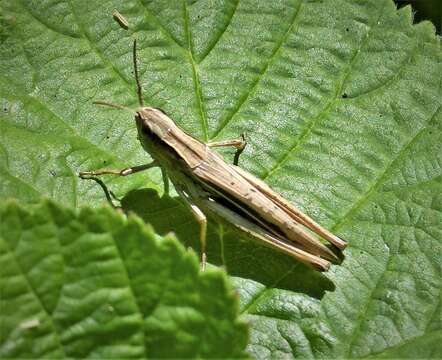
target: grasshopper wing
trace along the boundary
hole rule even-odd
[[[211,187],[212,192],[222,193],[222,198],[230,202],[232,208],[237,208],[251,220],[265,228],[268,233],[272,233],[279,238],[292,240],[300,250],[335,261],[337,257],[333,252],[303,228],[307,222],[302,217],[293,215],[292,211],[288,211],[287,206],[284,202],[274,200],[278,199],[277,194],[266,185],[261,187],[262,183],[250,174],[246,175],[244,170],[238,171],[238,167],[226,163],[223,159],[209,150],[205,159],[196,167],[192,170],[193,174],[205,184]],[[311,228],[314,232],[316,228]]]
[[[347,242],[343,240],[326,229],[324,228],[285,199],[269,187],[266,183],[244,170],[237,166],[232,165],[240,175],[264,194],[275,203],[282,207],[294,220],[308,228],[337,247],[338,249],[342,250],[347,246]]]
[[[300,261],[315,268],[320,271],[327,271],[330,266],[330,262],[301,249],[283,239],[239,214],[235,211],[226,206],[215,201],[211,201],[205,198],[204,202],[205,202],[204,206],[210,210],[214,214],[235,227],[252,239],[258,240],[268,246],[288,254]]]

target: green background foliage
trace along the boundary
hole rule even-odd
[[[430,20],[434,24],[436,28],[436,32],[440,35],[441,34],[442,16],[442,7],[439,0],[422,0],[418,1],[412,0],[394,0],[396,4],[400,7],[408,5],[411,5],[414,12],[414,20],[418,22],[425,20]]]
[[[2,357],[33,358],[141,358],[212,357],[219,358],[242,357],[247,338],[245,325],[237,320],[236,297],[220,271],[199,272],[198,258],[186,252],[172,235],[161,238],[138,218],[131,217],[127,220],[109,208],[96,211],[85,209],[78,213],[47,202],[28,210],[19,206],[14,202],[8,202],[0,208],[1,258],[1,344],[0,353]]]
[[[117,168],[149,162],[137,141],[133,119],[127,113],[92,106],[92,100],[103,99],[136,108],[137,104],[131,64],[131,43],[137,37],[145,103],[165,110],[182,128],[203,141],[234,138],[246,131],[248,144],[239,164],[265,181],[321,223],[349,241],[345,262],[323,275],[260,245],[242,241],[236,234],[213,223],[209,224],[208,257],[210,264],[225,266],[240,296],[242,318],[250,323],[249,354],[258,358],[281,357],[441,357],[442,194],[442,51],[432,25],[427,21],[413,26],[410,7],[397,11],[391,0],[179,1],[16,1],[2,1],[0,69],[0,196],[31,203],[48,196],[65,207],[94,206],[106,202],[102,189],[95,182],[78,180],[77,172],[107,166]],[[197,250],[198,227],[178,199],[163,196],[160,172],[154,170],[124,178],[102,178],[106,185],[122,199],[122,208],[138,213],[161,235],[173,230],[182,243]],[[130,30],[122,30],[110,15],[116,7],[130,22]],[[189,345],[187,337],[177,337],[184,347]],[[7,255],[16,256],[13,248],[4,248]],[[230,161],[233,153],[226,149],[223,154]],[[241,348],[243,335],[238,335],[237,349]],[[1,350],[8,355],[12,352],[2,343]],[[34,297],[44,304],[45,299],[35,292]],[[227,301],[227,289],[220,292]],[[233,302],[225,311],[233,311]]]

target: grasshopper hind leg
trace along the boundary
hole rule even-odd
[[[200,226],[200,244],[201,248],[200,252],[201,256],[200,262],[201,270],[204,271],[206,266],[206,246],[207,224],[207,219],[203,212],[193,203],[191,201],[183,190],[176,187],[178,194],[182,197],[186,204],[192,212],[195,218]]]
[[[194,215],[200,226],[200,235],[201,257],[201,270],[204,271],[206,266],[206,246],[207,224],[207,219],[203,212],[195,205],[191,204],[190,207]]]

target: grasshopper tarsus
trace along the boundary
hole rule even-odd
[[[112,198],[113,199],[121,203],[122,200],[116,196],[114,192],[111,190],[109,190],[109,193]]]
[[[203,253],[201,255],[200,270],[204,272],[206,268],[206,255],[207,254]]]
[[[111,207],[118,211],[122,211],[122,210],[121,206],[115,205],[112,200],[113,199],[121,203],[121,200],[109,189],[107,187],[102,180],[96,177],[92,176],[88,176],[86,177],[82,177],[80,178],[85,179],[92,180],[99,184],[100,188],[101,187],[105,194],[107,202],[108,202]]]

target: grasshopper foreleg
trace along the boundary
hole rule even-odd
[[[239,157],[244,150],[247,144],[245,139],[245,135],[241,133],[241,139],[236,139],[223,141],[208,143],[207,145],[210,147],[224,147],[231,146],[236,148],[237,150],[234,157],[233,163],[234,165],[238,165]]]
[[[193,203],[191,201],[188,197],[186,193],[182,190],[176,187],[176,189],[180,196],[182,197],[186,204],[192,212],[200,226],[200,235],[201,257],[201,270],[204,272],[206,264],[206,245],[207,223],[207,219],[203,212]]]
[[[153,161],[150,163],[137,166],[129,167],[120,170],[110,169],[102,169],[95,171],[87,171],[79,172],[79,176],[83,179],[88,179],[92,178],[96,176],[107,175],[107,174],[119,176],[127,176],[139,172],[149,169],[153,167],[160,167],[162,175],[164,186],[164,193],[169,195],[169,181],[165,169],[159,165],[158,161]]]
[[[120,176],[126,176],[132,174],[149,169],[150,168],[159,166],[159,165],[156,161],[150,162],[152,163],[142,165],[125,168],[120,170],[110,169],[103,169],[95,171],[88,171],[80,172],[79,175],[82,178],[86,178],[94,176],[98,176],[108,174]]]

